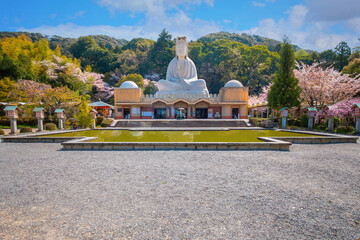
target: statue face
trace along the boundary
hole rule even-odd
[[[176,46],[176,55],[179,57],[183,57],[187,56],[187,49],[186,40],[181,39],[177,41]]]

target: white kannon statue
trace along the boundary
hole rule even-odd
[[[195,65],[193,61],[189,58],[187,53],[188,48],[186,40],[186,37],[178,37],[176,40],[176,56],[169,64],[167,69],[166,80],[159,80],[158,85],[159,91],[155,94],[158,96],[161,94],[203,94],[201,95],[209,96],[208,90],[206,86],[206,82],[202,79],[197,79],[197,73]]]

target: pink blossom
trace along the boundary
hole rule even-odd
[[[297,63],[297,69],[294,70],[295,75],[299,80],[299,85],[301,89],[301,96],[303,100],[307,102],[309,106],[314,107],[312,106],[321,108],[326,105],[331,105],[341,101],[350,99],[354,97],[360,90],[360,75],[356,76],[352,78],[347,74],[343,74],[331,67],[325,69],[321,68],[319,63],[315,63],[311,65],[307,65],[303,63]]]

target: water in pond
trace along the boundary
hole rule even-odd
[[[140,131],[118,130],[90,130],[88,131],[81,131],[49,135],[45,135],[44,137],[97,137],[97,139],[92,142],[262,142],[256,138],[258,137],[311,137],[316,135],[303,134],[290,132],[269,130],[240,130],[218,131]]]

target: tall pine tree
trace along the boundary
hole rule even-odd
[[[300,105],[300,88],[298,84],[298,80],[295,76],[293,71],[295,66],[295,56],[293,46],[289,42],[287,38],[285,38],[282,45],[280,52],[280,58],[278,66],[278,70],[275,74],[275,78],[274,79],[268,95],[268,103],[270,107],[274,109],[278,109],[282,107],[294,107]]]

